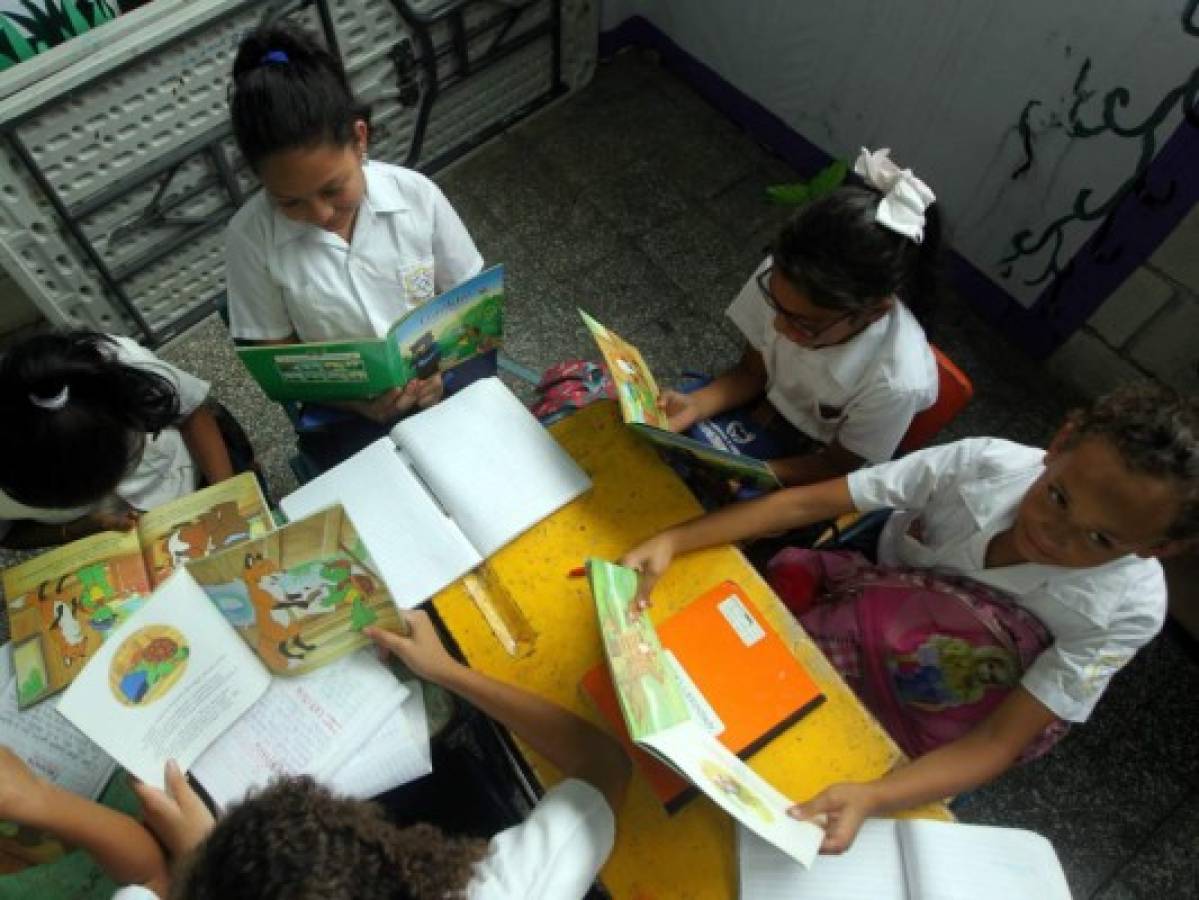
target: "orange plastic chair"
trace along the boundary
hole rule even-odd
[[[971,380],[937,347],[931,346],[937,365],[939,380],[938,395],[934,404],[914,417],[906,434],[899,444],[897,452],[903,454],[927,446],[938,433],[961,412],[973,396],[974,390]]]
[[[897,449],[898,456],[921,448],[929,444],[938,433],[956,417],[972,398],[974,391],[970,378],[935,346],[930,345],[935,356],[939,378],[938,396],[933,405],[915,416]],[[879,513],[864,514],[853,512],[840,517],[813,543],[815,547],[835,546],[879,519]]]

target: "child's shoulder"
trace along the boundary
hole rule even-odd
[[[372,201],[378,199],[389,199],[410,204],[420,204],[439,194],[440,190],[432,180],[418,171],[384,162],[372,160],[366,166],[367,189]]]
[[[888,329],[886,351],[881,357],[880,372],[888,383],[891,390],[924,395],[931,394],[930,401],[935,398],[939,378],[935,357],[922,326],[912,313],[901,302],[897,302],[892,313],[892,327]]]
[[[233,214],[227,226],[227,233],[249,240],[259,242],[268,240],[273,232],[273,209],[264,189],[259,189]]]

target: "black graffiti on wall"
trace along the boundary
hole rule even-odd
[[[1062,283],[1071,272],[1071,263],[1060,258],[1068,229],[1078,224],[1103,219],[1090,244],[1096,261],[1109,262],[1119,257],[1122,247],[1110,239],[1111,214],[1129,195],[1149,209],[1172,201],[1175,188],[1173,181],[1158,185],[1149,184],[1149,169],[1162,141],[1170,136],[1160,132],[1167,119],[1180,106],[1187,127],[1199,127],[1199,66],[1180,84],[1168,91],[1141,122],[1125,123],[1119,118],[1132,99],[1128,88],[1117,86],[1103,93],[1096,119],[1091,101],[1101,93],[1087,86],[1092,75],[1092,61],[1088,58],[1083,61],[1074,82],[1071,103],[1062,121],[1050,121],[1051,126],[1062,127],[1071,138],[1088,139],[1106,135],[1137,142],[1138,158],[1130,174],[1104,199],[1096,199],[1092,187],[1080,188],[1069,211],[1057,217],[1038,233],[1026,228],[1011,236],[1009,252],[1000,260],[1002,277],[1010,278],[1021,261],[1041,260],[1034,272],[1023,279],[1023,283],[1032,287],[1055,279],[1047,302],[1052,306]],[[1031,117],[1043,102],[1033,98],[1025,104],[1016,127],[1026,157],[1010,175],[1013,180],[1021,178],[1031,169],[1037,159]],[[1185,34],[1199,37],[1199,0],[1187,0],[1180,22]]]

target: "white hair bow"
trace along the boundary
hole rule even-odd
[[[873,187],[883,193],[876,214],[876,220],[889,229],[908,237],[917,243],[922,243],[925,221],[925,211],[936,199],[931,189],[908,169],[901,169],[889,158],[890,148],[885,148],[872,152],[863,148],[854,165],[854,171]]]

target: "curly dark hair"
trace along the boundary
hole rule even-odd
[[[781,230],[771,249],[773,267],[793,284],[804,291],[816,306],[847,311],[862,311],[895,294],[924,323],[936,307],[943,291],[941,267],[942,227],[938,204],[932,204],[925,212],[924,240],[919,244],[875,221],[881,194],[868,186],[844,186],[805,205]]]
[[[171,896],[176,900],[313,900],[351,896],[363,900],[444,900],[464,896],[475,866],[486,852],[486,842],[477,839],[448,837],[434,826],[421,824],[401,829],[387,821],[378,804],[337,797],[308,777],[287,777],[274,780],[268,787],[231,808],[173,879]]]
[[[1166,536],[1171,539],[1184,540],[1199,537],[1199,398],[1183,396],[1169,388],[1149,382],[1138,382],[1121,387],[1097,400],[1088,407],[1071,413],[1067,422],[1073,427],[1065,446],[1073,446],[1084,438],[1099,436],[1111,442],[1127,466],[1135,472],[1174,481],[1178,486],[1179,511]]]

